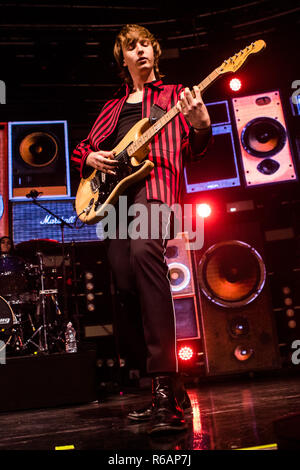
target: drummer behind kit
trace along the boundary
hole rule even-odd
[[[61,245],[57,241],[49,240],[32,240],[18,244],[17,249],[23,254],[24,258],[13,254],[1,254],[0,259],[0,344],[5,344],[7,354],[29,354],[39,352],[58,352],[64,350],[63,327],[63,320],[58,301],[58,285],[59,271],[62,261],[62,257],[53,255],[53,248]],[[35,263],[25,261],[25,257],[35,261]]]

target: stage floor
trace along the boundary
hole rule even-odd
[[[292,376],[236,380],[228,378],[226,382],[203,383],[187,387],[193,408],[193,413],[188,419],[188,429],[176,435],[153,437],[147,436],[147,424],[136,424],[128,421],[126,416],[129,410],[141,407],[149,401],[150,390],[133,390],[108,396],[100,402],[35,410],[0,412],[1,425],[0,430],[0,450],[54,450],[58,448],[69,448],[77,450],[98,450],[115,451],[152,450],[227,450],[249,448],[261,446],[266,449],[276,450],[276,439],[273,427],[274,420],[292,413],[300,413],[300,375]],[[20,384],[20,394],[24,385]]]

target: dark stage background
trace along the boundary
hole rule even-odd
[[[226,59],[258,39],[263,39],[267,45],[265,51],[250,58],[244,67],[235,74],[242,82],[241,91],[233,92],[228,86],[229,75],[222,77],[205,92],[204,101],[208,103],[227,102],[228,114],[226,124],[215,121],[215,133],[228,136],[218,142],[218,155],[212,151],[211,159],[220,157],[220,148],[227,149],[236,178],[235,185],[217,186],[213,192],[208,186],[197,188],[185,193],[185,202],[209,202],[212,207],[212,216],[206,221],[205,247],[195,253],[195,289],[188,294],[195,300],[196,321],[202,332],[195,340],[198,360],[192,364],[198,375],[205,372],[219,374],[241,371],[229,361],[213,373],[214,358],[203,352],[214,332],[204,316],[217,314],[214,308],[206,305],[206,299],[197,280],[197,267],[205,250],[215,243],[235,237],[254,246],[262,254],[266,268],[268,293],[261,294],[272,302],[267,315],[275,321],[275,334],[268,333],[272,345],[279,345],[280,365],[273,356],[263,364],[265,369],[284,366],[291,367],[291,342],[300,338],[300,306],[299,185],[298,181],[300,138],[299,110],[291,100],[293,93],[300,87],[299,52],[300,9],[296,2],[252,1],[200,2],[177,5],[170,2],[74,1],[70,2],[28,1],[5,1],[0,3],[0,80],[5,83],[6,97],[0,105],[0,122],[58,121],[67,123],[67,137],[60,151],[68,156],[76,145],[86,137],[103,104],[120,85],[112,50],[116,34],[124,23],[138,23],[150,29],[160,41],[163,52],[159,66],[167,82],[183,84],[190,87],[202,80]],[[111,333],[113,303],[104,250],[94,229],[86,230],[84,238],[67,234],[69,262],[67,266],[69,300],[68,311],[74,317],[79,337],[96,345],[99,362],[116,356]],[[256,186],[247,185],[238,133],[238,122],[234,115],[235,98],[279,92],[290,149],[289,165],[293,168],[293,177],[267,184],[267,179]],[[28,202],[18,202],[11,197],[8,207],[10,233],[19,241],[44,237],[29,223]],[[78,174],[70,167],[70,175],[70,186],[60,199],[66,218],[80,180]],[[94,274],[94,309],[87,299],[87,271]],[[205,168],[207,179],[213,181],[221,178],[216,164]],[[262,335],[264,328],[258,315],[251,327],[253,337]],[[219,349],[224,352],[233,339],[228,333]],[[58,227],[45,238],[61,239]],[[255,313],[245,310],[237,316],[248,318]],[[259,346],[270,352],[270,346],[261,339]],[[58,209],[49,196],[48,207]],[[4,181],[7,174],[5,167],[0,177]],[[19,204],[27,204],[25,212]],[[28,223],[23,225],[24,216]]]

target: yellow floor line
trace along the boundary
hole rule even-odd
[[[55,446],[55,450],[73,450],[75,449],[74,445],[67,445],[63,446]]]
[[[235,450],[277,450],[277,444],[275,443],[271,444],[269,444],[257,446],[245,448],[240,448]]]

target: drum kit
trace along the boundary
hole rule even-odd
[[[36,239],[17,244],[14,254],[0,254],[0,346],[4,344],[8,355],[33,354],[40,352],[46,353],[53,352],[61,352],[64,348],[64,319],[59,306],[59,295],[62,279],[63,263],[65,268],[67,262],[60,253],[60,243],[55,240],[43,239]]]

